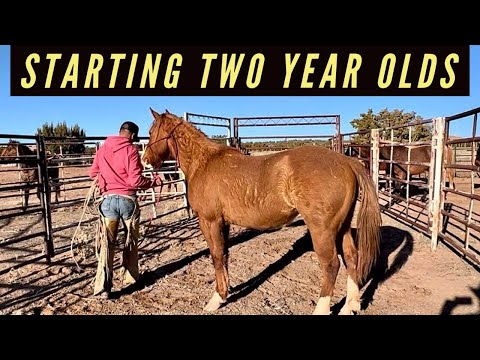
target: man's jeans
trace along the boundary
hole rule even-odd
[[[132,284],[139,279],[138,253],[139,225],[140,221],[140,211],[137,201],[120,195],[109,195],[104,198],[100,206],[100,252],[95,283],[94,294],[108,297],[112,287],[114,256],[120,218],[124,224],[127,231],[126,241],[124,246],[122,263],[124,272],[124,285]]]
[[[131,218],[135,209],[135,202],[129,198],[118,195],[111,195],[106,197],[101,204],[100,210],[104,217],[113,220],[118,220],[121,218],[127,220]]]

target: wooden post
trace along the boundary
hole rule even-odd
[[[338,152],[341,152],[342,154],[342,149],[340,145],[341,143],[340,136],[341,138],[341,130],[340,119],[340,115],[337,115],[336,118],[336,131],[334,139],[334,143],[336,139],[336,144],[333,145],[335,146],[333,149]]]
[[[444,176],[445,174],[443,160],[445,132],[445,118],[443,117],[433,119],[432,153],[432,158],[434,158],[434,167],[433,178],[429,179],[429,183],[433,182],[433,188],[431,212],[432,225],[431,228],[431,247],[434,252],[436,250],[438,241],[438,233],[440,232],[443,225],[443,216],[441,212],[442,208],[443,208],[444,196],[443,188],[445,180]],[[429,174],[433,174],[431,170]]]
[[[371,174],[376,187],[377,195],[378,197],[379,187],[379,154],[380,134],[379,129],[373,129],[371,132],[371,165],[370,163],[371,170]]]
[[[436,162],[435,158],[436,150],[433,133],[432,132],[431,155],[429,167],[428,182],[428,226],[430,230],[430,233],[432,233],[433,219],[432,215],[433,215],[434,184],[435,182],[435,166]],[[432,131],[435,131],[435,118],[432,124]]]

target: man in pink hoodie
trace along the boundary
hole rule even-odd
[[[136,194],[138,190],[161,185],[161,179],[156,176],[153,180],[143,176],[143,168],[138,150],[132,143],[139,141],[139,128],[135,123],[128,121],[122,124],[118,135],[109,136],[96,153],[89,175],[92,180],[97,179],[102,198],[99,209],[100,217],[100,252],[94,288],[94,294],[106,299],[110,296],[112,286],[114,255],[120,219],[127,231],[123,254],[124,285],[128,285],[137,281],[139,277],[138,256],[138,246],[140,211]]]

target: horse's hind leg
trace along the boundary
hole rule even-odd
[[[348,276],[347,279],[347,294],[345,304],[340,311],[339,315],[352,315],[356,312],[360,312],[360,295],[359,286],[357,282],[357,273],[356,269],[358,257],[358,252],[355,246],[352,236],[350,226],[343,235],[342,245],[343,255]]]
[[[60,185],[57,184],[59,183],[55,183],[53,186],[53,188],[55,196],[55,203],[58,203],[60,195],[60,190],[61,192]]]
[[[29,188],[25,188],[23,191],[23,201],[22,206],[24,212],[28,207],[29,193],[30,189]]]
[[[318,258],[322,272],[323,278],[320,296],[315,309],[312,315],[330,315],[330,310],[331,298],[333,294],[336,280],[340,266],[336,245],[336,234],[332,230],[318,227],[316,228],[311,228],[310,233],[312,238],[314,249]]]
[[[222,304],[226,303],[229,289],[228,262],[228,225],[224,224],[223,219],[217,219],[210,221],[203,219],[199,219],[200,227],[209,247],[211,256],[215,271],[216,285],[216,290],[211,299],[204,308],[205,311],[212,312],[218,309]]]

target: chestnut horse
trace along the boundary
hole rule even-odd
[[[21,171],[20,172],[20,179],[25,184],[37,183],[39,179],[37,167],[36,152],[32,150],[27,146],[11,139],[6,148],[1,152],[0,156],[19,157]],[[57,182],[59,177],[59,170],[58,166],[47,167],[48,176],[50,181],[49,185],[53,188],[55,195],[55,201],[57,202],[60,195],[60,187]],[[28,208],[30,188],[25,188],[23,191],[24,197],[22,207],[24,211]],[[40,200],[40,195],[37,187],[37,196]],[[31,156],[28,158],[25,156]],[[31,157],[35,155],[35,158]]]
[[[230,146],[214,142],[192,124],[168,112],[160,114],[151,109],[154,119],[149,134],[150,138],[143,159],[147,163],[157,168],[171,153],[176,159],[185,175],[188,186],[187,195],[191,208],[198,217],[201,230],[208,244],[215,272],[216,286],[214,294],[203,310],[213,312],[226,303],[229,291],[228,256],[228,244],[229,228],[231,224],[256,230],[278,229],[292,222],[300,214],[309,230],[323,275],[320,297],[313,314],[330,314],[331,299],[340,265],[339,253],[342,257],[348,273],[346,301],[339,314],[352,314],[360,310],[360,287],[367,277],[379,253],[381,216],[374,184],[364,166],[356,160],[320,146],[304,146],[265,156],[249,156]],[[358,250],[350,231],[356,204],[361,197],[357,220]]]

